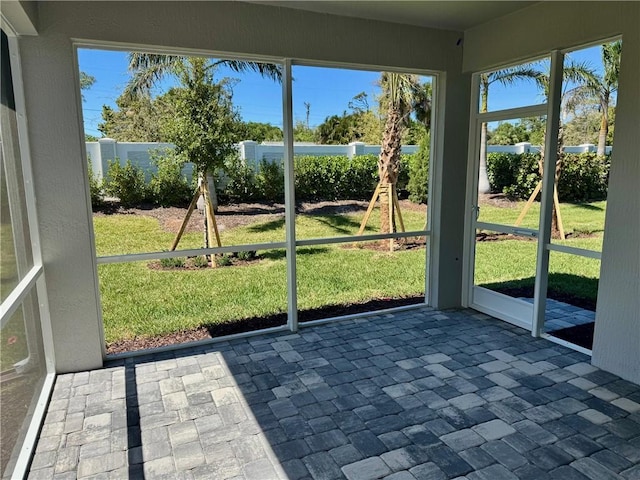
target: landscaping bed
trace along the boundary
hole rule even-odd
[[[284,325],[287,323],[287,314],[284,312],[263,317],[241,319],[236,321],[198,327],[165,335],[153,336],[142,336],[110,343],[105,347],[108,355],[126,352],[162,347],[171,345],[197,341]],[[424,303],[424,295],[414,296],[415,297],[397,298],[387,298],[375,299],[360,303],[337,305],[328,305],[324,307],[298,312],[298,320],[302,323],[323,319],[387,309],[402,306]]]
[[[228,254],[211,269],[204,256],[180,259],[176,262],[144,261],[98,265],[107,350],[109,354],[153,348],[286,324],[286,255],[284,250],[274,248],[256,252],[254,257],[245,260],[238,254]],[[319,245],[297,248],[299,322],[389,308],[423,301],[425,267],[424,236],[396,242],[394,252],[388,252],[389,241]],[[168,248],[185,215],[185,208],[120,208],[113,205],[94,214],[98,256],[162,251]],[[281,204],[248,203],[220,206],[217,219],[223,246],[284,242],[284,208]],[[489,265],[494,258],[502,259],[505,268],[501,271],[480,266],[475,282],[512,295],[529,296],[532,285],[529,264],[535,264],[535,251],[530,240],[521,241],[510,235],[477,243]],[[296,206],[296,234],[302,239],[355,235],[368,205],[366,201],[343,200],[334,202],[304,202]],[[560,285],[559,296],[549,293],[550,297],[586,308],[595,304],[594,282],[599,268],[582,259],[557,257],[551,280]],[[571,245],[595,249],[601,238],[598,229],[605,210],[599,205],[567,205],[563,207],[569,231],[596,232],[569,239]],[[502,195],[482,196],[482,214],[487,222],[513,222],[522,208],[523,202],[512,202]],[[408,231],[423,230],[427,206],[401,200],[402,214]],[[199,248],[202,244],[203,216],[195,212],[178,249]],[[378,233],[379,215],[377,211],[370,218],[366,233]],[[535,211],[523,226],[537,221]],[[505,261],[505,252],[514,257]]]

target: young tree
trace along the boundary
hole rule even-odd
[[[199,196],[204,196],[207,225],[205,246],[209,248],[214,232],[219,246],[220,241],[216,226],[209,177],[218,169],[224,167],[225,160],[234,150],[234,144],[238,140],[237,133],[239,116],[232,103],[232,93],[224,82],[214,82],[214,73],[217,66],[223,64],[237,72],[254,71],[278,81],[281,77],[281,71],[277,65],[229,60],[212,60],[202,57],[148,54],[134,52],[129,54],[129,68],[133,75],[123,94],[130,97],[150,96],[151,88],[160,80],[168,75],[175,77],[180,86],[170,91],[174,101],[175,115],[164,125],[168,137],[176,146],[177,152],[194,165],[199,178],[199,188],[195,195],[172,249],[176,247],[185,226]]]
[[[431,114],[431,84],[420,84],[419,79],[416,75],[382,72],[380,80],[382,93],[379,97],[380,111],[385,112],[380,154],[378,160],[379,181],[361,225],[358,234],[363,232],[377,199],[380,200],[381,225],[379,230],[383,233],[390,233],[395,231],[395,209],[399,204],[397,199],[396,188],[400,166],[402,140],[408,127],[412,127],[411,112],[421,121],[421,127],[425,132],[423,139],[428,132]],[[401,215],[398,209],[398,217],[403,228]],[[393,249],[393,241],[390,241],[390,249]]]
[[[382,90],[381,106],[385,111],[385,121],[380,153],[378,162],[379,183],[394,188],[397,182],[400,165],[401,143],[403,130],[409,117],[415,105],[415,93],[420,87],[417,75],[382,72],[380,83]],[[380,204],[381,222],[381,233],[389,233],[395,231],[395,225],[391,219],[395,218],[390,212],[394,207],[393,202],[381,200]]]

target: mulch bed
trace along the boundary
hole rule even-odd
[[[214,338],[222,336],[285,325],[287,321],[287,314],[283,312],[273,315],[199,327],[194,329],[186,330],[165,335],[152,337],[137,337],[109,343],[106,348],[107,354],[114,354],[146,349],[151,349],[170,345],[179,344]],[[424,303],[424,295],[400,298],[384,298],[372,300],[366,302],[343,305],[331,305],[315,309],[301,311],[297,314],[299,322],[305,322],[341,316],[368,312],[402,306]]]
[[[590,323],[569,327],[551,332],[550,335],[587,349],[592,350],[593,344],[595,323]]]

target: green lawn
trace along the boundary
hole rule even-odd
[[[140,335],[158,335],[200,326],[268,315],[286,311],[286,262],[284,250],[259,251],[259,261],[243,265],[180,271],[151,269],[146,262],[100,265],[99,273],[106,341],[111,342]],[[298,308],[304,310],[325,306],[363,302],[375,298],[404,297],[423,293],[425,280],[425,248],[387,252],[350,245],[325,245],[319,247],[299,248],[297,252]],[[477,243],[478,264],[476,282],[498,289],[498,284],[512,288],[530,287],[535,271],[536,242],[511,240]],[[108,215],[93,218],[98,255],[167,250],[174,235],[163,232],[155,218],[128,215]],[[552,252],[550,284],[576,297],[595,297],[599,272],[599,261]],[[566,244],[598,250],[601,240],[601,227],[604,217],[604,202],[586,205],[563,205],[562,211],[567,231],[593,232],[593,236],[567,239]],[[319,238],[356,234],[363,213],[352,214],[307,216],[297,215],[296,230],[299,238]],[[284,223],[282,218],[221,231],[223,246],[284,241]],[[519,208],[488,207],[483,207],[481,220],[489,222],[513,222],[519,213]],[[424,228],[424,212],[402,211],[407,229],[418,230]],[[202,240],[202,233],[189,233],[180,244],[180,249],[200,247]],[[376,232],[379,216],[375,211],[368,226],[368,232]]]
[[[150,269],[147,262],[140,262],[100,265],[98,270],[106,341],[110,342],[139,335],[157,335],[200,326],[268,315],[286,311],[286,258],[283,250],[258,251],[261,260],[247,265],[191,270],[166,270]],[[425,249],[385,252],[345,245],[329,245],[320,247],[299,248],[297,252],[298,292],[298,307],[303,310],[334,304],[354,303],[382,297],[401,297],[424,293]],[[98,255],[168,250],[174,234],[162,232],[156,219],[127,215],[112,215],[93,218]],[[297,233],[301,238],[324,237],[356,234],[362,213],[336,216],[299,216],[296,223]],[[237,228],[221,232],[222,245],[233,245],[284,240],[284,224],[281,219]],[[424,228],[424,213],[404,212],[406,228],[419,229]],[[202,241],[202,233],[189,233],[180,244],[180,249],[199,247]],[[374,232],[378,224],[377,215],[373,215],[368,230]]]

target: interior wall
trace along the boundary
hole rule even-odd
[[[640,276],[640,196],[637,191],[640,180],[640,153],[637,140],[640,129],[640,89],[637,82],[640,77],[640,2],[542,2],[524,10],[465,32],[464,71],[480,71],[549,52],[554,49],[563,49],[622,35],[623,45],[620,73],[614,144],[612,156],[597,308],[592,363],[632,381],[640,383]]]
[[[99,367],[102,363],[103,345],[90,204],[86,176],[86,162],[80,112],[81,101],[77,86],[77,71],[73,48],[73,39],[230,52],[246,54],[394,67],[410,70],[428,69],[452,72],[446,82],[448,112],[445,117],[445,141],[441,148],[446,160],[439,174],[443,180],[458,189],[441,189],[442,206],[446,202],[446,218],[462,219],[464,206],[458,191],[465,182],[466,136],[449,130],[466,131],[468,120],[468,76],[460,74],[462,59],[459,33],[346,18],[282,8],[236,2],[155,2],[152,9],[147,2],[93,2],[39,2],[39,36],[21,38],[20,47],[34,176],[51,314],[58,373]],[[442,222],[440,234],[433,241],[443,253],[436,264],[446,288],[433,301],[441,306],[459,306],[462,220]]]

